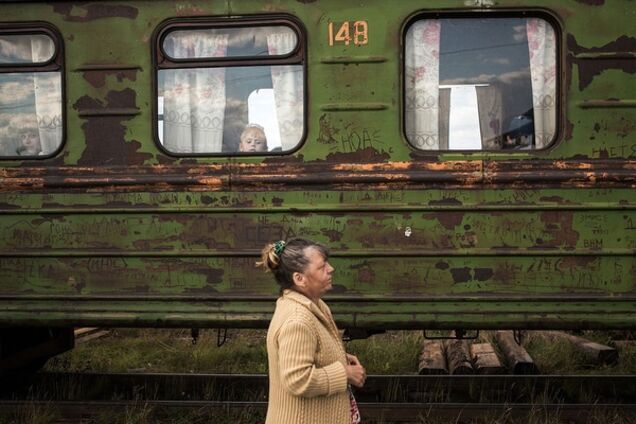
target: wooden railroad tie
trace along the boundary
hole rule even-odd
[[[422,351],[419,358],[419,363],[418,370],[420,375],[447,375],[448,373],[444,351],[444,349],[441,341],[437,340],[425,340],[422,347]]]
[[[471,357],[473,361],[475,370],[477,374],[504,374],[505,370],[495,351],[491,343],[473,343],[470,348]]]
[[[445,341],[445,345],[449,370],[451,375],[469,375],[474,374],[472,363],[467,341],[462,339],[451,339]],[[454,332],[450,335],[454,337]]]
[[[513,374],[538,374],[539,371],[527,351],[515,341],[512,331],[498,331],[495,336],[498,344],[506,359],[506,361]]]
[[[99,328],[85,327],[80,328],[76,328],[74,331],[75,340],[75,344],[79,344],[83,343],[106,336],[106,335],[110,334],[110,331]]]
[[[560,339],[569,341],[577,350],[583,354],[589,363],[597,365],[617,365],[619,358],[619,353],[615,348],[597,343],[584,338],[572,335],[559,331],[541,331],[538,334],[549,339]]]

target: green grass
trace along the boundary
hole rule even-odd
[[[267,373],[266,330],[229,330],[226,344],[218,348],[216,330],[202,330],[197,344],[192,344],[190,330],[122,329],[114,329],[109,336],[79,345],[73,350],[50,360],[44,368],[51,371],[140,372],[229,373]],[[346,342],[347,351],[357,356],[370,374],[416,374],[421,345],[424,339],[421,332],[401,332],[397,331],[374,336],[365,340]],[[546,339],[529,332],[524,341],[524,345],[543,374],[611,374],[636,373],[636,346],[621,350],[619,364],[615,366],[593,367],[567,341]],[[113,414],[106,414],[86,423],[97,424],[168,423],[172,424],[225,423],[245,424],[265,421],[262,415],[250,410],[211,416],[203,412],[157,418],[148,406],[141,404],[137,407]],[[441,420],[436,417],[423,415],[418,422],[428,424],[456,423],[473,424],[497,424],[520,423],[526,424],[563,423],[559,413],[547,413],[540,408],[540,404],[550,399],[540,397],[534,400],[538,406],[522,420],[514,419],[506,412],[491,414],[478,420]],[[16,415],[0,419],[0,423],[21,423],[36,424],[54,422],[56,411],[52,406],[28,408]],[[590,424],[624,424],[636,422],[636,416],[606,412],[591,415],[586,422]],[[598,343],[609,344],[610,334],[600,332],[586,332],[583,336]],[[482,332],[480,339],[492,342],[493,332]]]
[[[197,343],[193,345],[189,329],[168,330],[146,329],[114,329],[109,336],[78,345],[75,349],[50,360],[44,369],[55,371],[136,372],[235,373],[267,373],[266,330],[228,330],[228,339],[223,346],[217,347],[217,334],[215,330],[202,330]],[[346,343],[347,352],[357,355],[369,374],[416,374],[421,345],[424,339],[421,332],[394,331],[370,337],[365,340],[355,340]],[[620,349],[619,364],[614,366],[597,366],[589,363],[568,341],[542,338],[535,332],[527,332],[523,344],[543,374],[589,373],[600,374],[636,374],[636,346]],[[603,332],[586,332],[581,336],[605,345],[611,343],[610,334]],[[495,344],[493,332],[482,332],[480,339]]]
[[[421,332],[390,332],[373,336],[365,340],[355,340],[351,341],[346,344],[347,351],[352,354],[356,355],[367,371],[368,374],[417,374],[418,370],[418,359],[423,339]]]
[[[524,346],[537,365],[542,374],[636,374],[636,346],[619,349],[619,360],[617,365],[599,365],[590,363],[568,340],[545,338],[536,332],[529,332],[524,342]],[[612,341],[610,333],[595,331],[587,331],[579,336],[598,343],[611,346]]]
[[[217,333],[211,330],[201,331],[197,344],[192,344],[189,330],[119,329],[114,329],[110,336],[80,344],[73,350],[52,359],[47,364],[45,369],[51,371],[134,372],[217,373],[267,373],[267,359],[264,330],[255,330],[229,331],[226,343],[222,347],[217,347]]]
[[[236,373],[267,373],[266,330],[237,330],[228,332],[228,339],[223,346],[218,347],[216,330],[201,331],[198,341],[194,346],[188,330],[114,329],[109,336],[76,346],[73,350],[51,359],[44,368],[49,371],[137,372]],[[420,332],[391,332],[387,334],[377,335],[365,340],[356,340],[346,343],[347,351],[358,356],[369,374],[416,374],[419,351],[423,339]]]

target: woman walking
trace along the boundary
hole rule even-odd
[[[278,241],[263,248],[261,266],[272,272],[281,289],[281,295],[277,301],[275,311],[267,333],[267,345],[269,372],[269,400],[266,424],[350,424],[359,422],[359,415],[349,385],[362,387],[366,378],[366,372],[355,356],[346,353],[329,308],[321,298],[332,286],[332,276],[334,269],[328,262],[328,251],[325,246],[305,239],[295,238],[288,241]]]

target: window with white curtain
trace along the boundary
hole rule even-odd
[[[51,32],[44,32],[35,28],[7,28],[0,31],[0,157],[19,159],[25,157],[40,158],[52,155],[62,144],[62,83],[61,56],[55,43]]]
[[[557,50],[555,30],[547,20],[537,17],[492,16],[487,17],[450,16],[446,18],[420,19],[410,25],[405,36],[405,132],[408,140],[417,150],[526,150],[543,149],[552,143],[556,137],[557,99]]]
[[[262,155],[290,151],[298,146],[304,134],[304,52],[298,27],[285,20],[278,19],[274,22],[242,21],[206,23],[172,24],[160,31],[157,84],[157,129],[159,142],[167,152],[180,155],[231,154],[246,155]]]

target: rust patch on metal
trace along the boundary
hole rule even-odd
[[[539,200],[543,202],[547,202],[556,203],[560,205],[567,205],[578,204],[567,199],[565,199],[559,196],[544,196],[539,198]]]
[[[503,283],[512,283],[518,280],[518,278],[522,270],[522,266],[517,264],[511,263],[503,263],[496,266],[493,275],[494,279]]]
[[[173,157],[162,154],[156,154],[156,156],[155,156],[157,160],[160,165],[173,165],[179,159],[174,157]]]
[[[571,140],[573,136],[574,124],[570,121],[566,119],[565,121],[564,132],[564,139],[567,140]]]
[[[469,282],[471,279],[471,269],[468,267],[463,267],[461,268],[451,268],[450,270],[453,280],[454,284]]]
[[[331,292],[334,294],[343,294],[347,293],[348,290],[347,287],[341,284],[333,284],[332,287]]]
[[[273,198],[272,199],[272,206],[279,207],[283,205],[284,201],[282,198],[275,197]]]
[[[429,207],[430,206],[460,206],[464,203],[454,198],[442,198],[444,199],[436,200],[432,200],[428,202]]]
[[[365,261],[360,264],[352,265],[351,269],[357,271],[357,279],[359,282],[369,284],[374,282],[376,277],[375,273],[370,265]]]
[[[336,242],[341,240],[343,235],[342,233],[334,229],[330,229],[322,228],[320,233],[328,237],[330,242]]]
[[[134,140],[127,142],[125,138],[126,129],[122,122],[132,118],[124,116],[91,116],[82,126],[86,141],[86,148],[78,161],[78,165],[127,165],[142,164],[153,156],[149,153],[139,153],[138,151],[141,147],[141,142]],[[107,104],[105,105],[99,100],[86,96],[81,97],[73,106],[79,112],[86,109],[97,110],[104,110],[114,108],[136,108],[136,92],[129,88],[121,91],[109,91],[106,97]]]
[[[93,87],[98,88],[103,87],[105,84],[107,76],[114,74],[119,82],[121,82],[125,79],[132,81],[136,81],[137,72],[136,68],[132,70],[109,70],[91,71],[87,71],[83,72],[83,78],[90,83]]]
[[[435,268],[442,270],[445,270],[449,268],[450,267],[448,263],[443,261],[440,261],[435,264]]]
[[[598,257],[588,256],[569,256],[563,258],[559,260],[558,265],[559,269],[569,269],[579,267],[585,268],[596,261],[598,261]]]
[[[336,152],[338,153],[330,153],[326,158],[327,161],[360,163],[372,163],[385,162],[390,159],[389,153],[379,151],[371,147],[367,147],[350,153]]]
[[[206,279],[206,283],[208,286],[213,285],[219,284],[223,282],[224,273],[225,273],[224,269],[218,268],[209,268],[203,265],[195,268],[189,267],[189,269],[193,272],[204,275]]]
[[[605,2],[605,0],[576,0],[577,2],[582,3],[587,5],[596,6],[602,6]]]
[[[574,214],[571,212],[548,211],[540,213],[540,220],[545,223],[546,227],[545,231],[550,235],[550,240],[536,239],[534,248],[558,248],[575,249],[579,237],[579,233],[573,229],[573,224]]]
[[[138,15],[138,9],[132,6],[100,4],[89,4],[78,6],[71,3],[53,4],[53,12],[63,16],[64,20],[72,22],[84,22],[106,18],[119,18],[136,19]],[[85,13],[78,14],[78,9],[73,8],[80,8]]]
[[[291,155],[269,156],[263,159],[263,164],[282,165],[297,165],[305,163],[303,154],[296,155],[298,156]]]
[[[608,150],[604,148],[600,148],[597,150],[599,157],[599,159],[609,159],[610,156]]]
[[[620,117],[620,123],[617,129],[618,131],[618,137],[625,138],[636,132],[636,124],[633,120],[627,119],[624,117]],[[634,156],[636,153],[636,146],[632,145],[631,150],[629,156]]]
[[[591,83],[594,77],[609,69],[619,69],[626,73],[632,74],[636,73],[636,61],[633,57],[603,58],[578,58],[574,56],[586,53],[631,53],[636,42],[636,38],[625,36],[621,36],[616,40],[601,47],[586,48],[579,46],[573,35],[569,34],[567,38],[568,49],[573,56],[572,63],[577,64],[579,68],[579,89],[582,91]]]
[[[217,201],[217,199],[209,196],[203,195],[202,195],[200,199],[201,199],[201,203],[205,204],[203,205],[208,205],[212,204]]]
[[[438,220],[443,227],[448,230],[452,230],[459,225],[460,225],[463,220],[464,216],[464,212],[460,211],[446,211],[438,213],[428,213],[423,215],[423,218],[430,220],[434,219]]]
[[[475,268],[474,271],[475,280],[480,281],[486,281],[492,278],[494,274],[493,269],[489,268]]]

